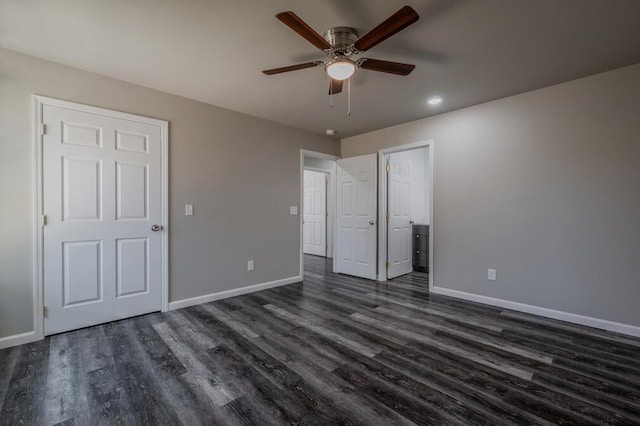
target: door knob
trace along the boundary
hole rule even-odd
[[[154,225],[156,224],[152,225],[151,230],[155,232],[161,231],[162,227],[161,225]]]
[[[374,220],[370,221],[369,222],[370,225],[374,225],[376,223],[373,221]]]

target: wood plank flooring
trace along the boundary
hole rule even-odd
[[[640,339],[444,297],[427,294],[427,274],[414,273],[383,284],[331,273],[331,262],[319,257],[305,256],[305,282],[162,314],[153,314],[53,336],[42,341],[0,351],[0,425],[88,425],[111,424],[144,425],[295,425],[359,424],[364,425],[469,424],[640,424]]]

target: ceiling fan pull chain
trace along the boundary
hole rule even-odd
[[[331,77],[329,77],[330,87],[330,97],[329,95],[330,101],[330,108],[333,108],[333,82]]]
[[[350,116],[351,110],[351,79],[350,77],[347,81],[348,91],[347,89],[348,95],[348,107],[347,116]]]

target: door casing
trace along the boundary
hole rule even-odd
[[[168,230],[169,217],[168,198],[169,179],[168,172],[168,147],[169,141],[168,125],[167,121],[70,102],[38,95],[32,95],[33,117],[33,138],[35,146],[35,182],[34,201],[35,209],[34,226],[35,232],[33,282],[33,303],[34,341],[44,338],[44,256],[43,249],[44,245],[43,234],[43,152],[42,147],[44,130],[42,113],[44,105],[59,107],[94,114],[121,119],[132,120],[158,126],[161,134],[160,138],[162,147],[161,178],[162,182],[161,197],[161,225],[165,231],[161,235],[162,269],[162,302],[161,307],[163,312],[168,311],[168,290],[169,286],[168,267],[168,245],[169,241]]]

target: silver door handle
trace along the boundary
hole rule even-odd
[[[374,225],[376,223],[373,221],[374,220],[370,221],[369,222],[370,225]]]
[[[160,225],[155,225],[155,224],[151,226],[151,230],[155,232],[157,232],[161,230],[162,230],[162,226]]]

